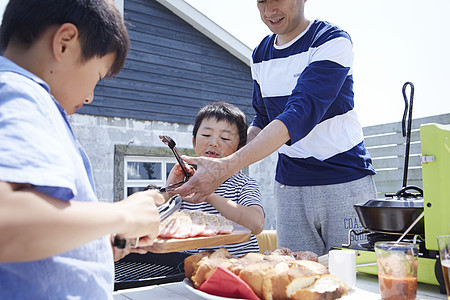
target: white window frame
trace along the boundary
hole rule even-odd
[[[128,187],[145,187],[150,184],[154,184],[158,186],[165,186],[166,178],[158,181],[156,180],[143,180],[139,182],[133,181],[132,186],[128,181],[125,185],[126,169],[127,162],[139,157],[140,161],[159,162],[163,161],[171,163],[175,163],[176,161],[172,151],[167,146],[163,145],[155,147],[156,146],[140,146],[117,144],[114,147],[114,194],[113,201],[119,201],[127,197],[125,195],[127,192]],[[193,149],[181,148],[177,147],[178,150],[181,155],[195,156],[195,152]]]
[[[173,157],[164,157],[142,156],[124,156],[124,167],[123,171],[124,177],[124,198],[128,196],[128,188],[137,187],[145,187],[151,184],[162,187],[166,185],[166,174],[171,171],[167,169],[167,164],[172,163],[174,164],[178,161]],[[156,179],[144,180],[128,179],[128,169],[127,171],[128,162],[140,162],[157,163],[161,163],[161,179],[159,180]]]

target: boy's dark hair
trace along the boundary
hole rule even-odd
[[[247,141],[247,123],[245,114],[237,107],[229,103],[220,101],[218,102],[214,102],[210,104],[203,107],[199,112],[196,117],[194,124],[193,133],[193,137],[195,138],[197,134],[199,128],[201,124],[204,119],[214,118],[218,121],[224,120],[231,124],[236,124],[239,135],[239,139],[238,150],[245,145]]]
[[[10,0],[5,10],[0,31],[0,51],[3,52],[11,42],[28,48],[49,28],[54,25],[61,25],[65,23],[74,24],[78,29],[80,42],[82,49],[82,61],[84,62],[94,57],[102,57],[112,52],[117,54],[108,76],[111,77],[119,73],[125,62],[129,46],[129,38],[126,27],[120,14],[112,0]]]

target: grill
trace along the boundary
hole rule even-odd
[[[179,281],[183,280],[185,276],[184,269],[184,259],[189,255],[182,253],[175,252],[164,254],[148,253],[143,255],[134,253],[128,255],[115,263],[115,277],[114,290],[118,290],[146,286]]]

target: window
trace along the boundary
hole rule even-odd
[[[166,180],[170,171],[176,162],[176,160],[171,150],[167,146],[159,147],[154,147],[127,145],[115,145],[114,156],[114,201],[119,201],[133,193],[142,190],[150,184],[158,186],[165,186]],[[182,148],[176,147],[181,155],[195,156],[194,150],[190,149]]]
[[[166,181],[169,174],[176,162],[175,158],[161,157],[149,157],[129,156],[125,156],[124,169],[123,173],[124,175],[124,198],[135,192],[143,190],[146,187],[151,184],[158,186],[165,186]]]

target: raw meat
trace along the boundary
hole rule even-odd
[[[214,236],[218,234],[230,234],[233,230],[232,222],[220,215],[216,215],[198,211],[180,210],[164,221],[160,225],[159,237],[164,238],[185,238],[201,236]]]

